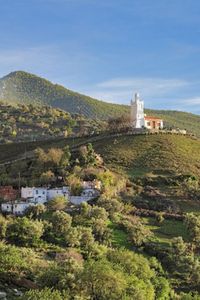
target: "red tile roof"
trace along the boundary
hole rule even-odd
[[[162,121],[162,119],[157,117],[149,116],[145,116],[145,120],[158,120]]]

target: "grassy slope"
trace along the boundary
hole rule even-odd
[[[16,103],[38,103],[60,108],[71,113],[83,113],[86,117],[105,119],[110,117],[129,113],[129,106],[108,103],[94,99],[90,97],[74,92],[59,85],[53,84],[51,82],[37,76],[24,72],[18,71],[20,72],[14,72],[6,76],[0,80],[0,100],[6,101],[13,104]],[[176,111],[168,111],[146,110],[149,115],[161,116],[165,121],[167,126],[173,127],[173,126],[185,129],[198,135],[200,131],[200,116]]]
[[[200,176],[200,141],[186,136],[166,135],[152,135],[148,136],[125,136],[117,138],[111,138],[105,141],[104,140],[94,143],[95,148],[104,158],[107,164],[115,168],[121,168],[126,169],[130,175],[142,175],[149,172],[162,171],[173,172],[187,174],[195,174]]]
[[[151,135],[123,136],[116,138],[109,136],[93,143],[94,147],[98,153],[100,153],[104,159],[105,163],[113,168],[126,170],[130,176],[143,175],[149,172],[156,172],[161,171],[162,173],[169,172],[188,174],[194,174],[200,177],[200,141],[187,136],[175,135],[162,135]],[[69,138],[65,139],[59,139],[40,142],[20,143],[16,144],[0,145],[0,162],[7,161],[15,158],[27,151],[33,150],[39,146],[44,148],[53,147],[62,147],[68,143],[70,146],[82,143],[88,143],[90,138]]]

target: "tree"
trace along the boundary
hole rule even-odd
[[[76,247],[80,246],[80,242],[81,234],[77,227],[72,227],[65,233],[64,238],[64,239],[66,243],[69,247]]]
[[[98,205],[102,207],[109,213],[110,217],[111,217],[116,213],[117,213],[121,212],[123,208],[123,204],[121,202],[114,198],[99,198],[97,202],[97,206]]]
[[[4,239],[6,237],[6,233],[8,221],[7,222],[6,218],[4,218],[1,214],[0,216],[0,239]]]
[[[103,207],[93,206],[91,210],[91,217],[96,219],[100,219],[106,221],[108,218],[108,214],[104,208]]]
[[[71,174],[69,177],[68,175],[67,182],[70,186],[72,195],[78,196],[82,193],[83,189],[81,182],[80,177],[76,176],[75,174]]]
[[[86,297],[93,299],[110,300],[114,300],[123,299],[123,296],[125,296],[126,282],[122,272],[119,270],[114,270],[111,263],[105,260],[100,261],[90,261],[86,263],[83,273],[81,275],[81,289]]]
[[[57,211],[52,214],[52,216],[51,221],[53,225],[52,229],[54,233],[57,237],[63,237],[69,230],[71,226],[72,218],[71,216],[63,211]]]
[[[114,132],[125,132],[129,130],[131,126],[131,122],[130,117],[129,115],[123,115],[118,117],[112,118],[111,117],[108,121],[108,125],[107,127],[109,131]]]
[[[96,154],[91,143],[90,143],[86,146],[81,146],[79,150],[79,157],[80,157],[79,159],[82,166],[84,166],[95,165],[97,161],[96,158]]]
[[[41,237],[42,237],[44,231],[44,227],[42,222],[35,220],[31,220],[26,217],[22,217],[24,218],[17,218],[10,223],[8,225],[6,236],[9,241],[17,245],[30,246],[35,244],[39,242]]]
[[[122,225],[127,231],[129,235],[129,240],[136,246],[142,246],[148,239],[152,234],[152,232],[147,228],[145,226],[138,217],[125,217],[122,221],[121,223]]]
[[[200,248],[200,216],[197,216],[193,213],[188,213],[186,216],[185,222],[188,229],[191,240],[191,241],[196,248]]]
[[[108,228],[107,225],[104,220],[100,219],[97,219],[93,218],[92,229],[93,229],[93,233],[95,237],[95,239],[99,242],[109,246],[111,245],[112,237],[112,233],[111,229]]]
[[[185,243],[184,242],[182,237],[177,237],[172,240],[172,247],[174,255],[177,256],[178,259],[179,257],[187,254],[187,244]]]
[[[55,182],[56,178],[54,173],[50,170],[47,171],[42,173],[40,177],[40,182],[43,184],[49,184],[53,182]]]
[[[8,281],[12,278],[19,278],[25,274],[28,268],[27,261],[24,254],[22,250],[14,246],[8,245],[5,244],[1,242],[0,245],[0,278],[3,280],[7,279]]]
[[[87,257],[89,257],[91,252],[92,252],[92,248],[95,242],[94,237],[92,233],[92,229],[90,227],[86,227],[81,226],[77,227],[79,231],[80,237],[80,247],[82,251],[85,255]]]
[[[67,290],[71,292],[75,289],[77,282],[79,273],[81,273],[82,269],[82,261],[80,262],[72,258],[66,258],[66,259],[60,262],[53,262],[43,269],[38,279],[38,281],[41,285],[43,287],[50,287],[48,288],[54,287],[55,289],[62,290]]]
[[[57,148],[50,148],[47,153],[48,161],[51,164],[57,167],[58,166],[60,165],[63,155],[63,151],[61,149]]]
[[[62,167],[66,168],[69,164],[70,162],[71,154],[69,148],[69,146],[65,146],[63,149],[63,152],[60,163]]]
[[[67,201],[65,197],[61,196],[58,196],[49,201],[47,205],[49,210],[53,211],[60,210],[64,210],[66,207],[68,202]]]
[[[46,209],[45,205],[41,204],[37,204],[39,205],[31,206],[27,208],[25,213],[26,215],[27,216],[34,219],[40,219],[41,215],[45,213]]]
[[[160,212],[156,214],[156,221],[158,225],[162,224],[164,220],[164,217],[162,212]]]

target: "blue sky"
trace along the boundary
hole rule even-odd
[[[134,92],[138,90],[145,101],[146,107],[150,108],[183,110],[200,114],[200,0],[194,0],[43,0],[0,0],[1,9],[0,28],[0,77],[12,71],[23,70],[39,75],[72,89],[109,102],[128,104]]]

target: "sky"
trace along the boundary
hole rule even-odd
[[[108,102],[124,104],[129,104],[134,93],[139,92],[144,101],[147,108],[181,110],[200,114],[200,0],[194,0],[5,0],[0,0],[0,77],[17,70],[27,71],[63,85],[68,88]]]

